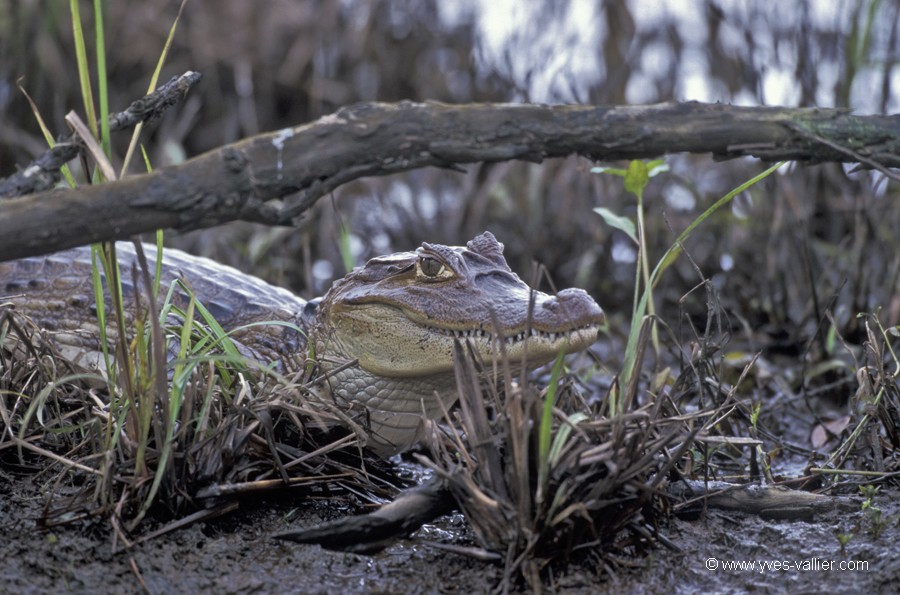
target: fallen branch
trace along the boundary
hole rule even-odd
[[[82,145],[74,132],[66,138],[61,140],[22,170],[0,181],[0,198],[11,198],[51,189],[60,179],[60,167],[77,157]],[[141,122],[151,123],[160,117],[166,110],[180,101],[201,77],[200,73],[189,71],[179,76],[175,76],[155,91],[133,102],[125,111],[109,115],[110,132],[114,132],[130,128]]]
[[[859,505],[846,498],[834,497],[797,490],[775,485],[738,485],[715,481],[706,483],[699,481],[673,483],[669,490],[670,497],[683,501],[675,506],[675,511],[683,513],[707,507],[728,511],[733,511],[757,515],[766,520],[788,520],[812,522],[817,517],[836,512],[847,512],[859,509]]]
[[[453,511],[457,507],[452,495],[439,481],[432,481],[421,486],[401,492],[396,499],[371,513],[338,519],[308,528],[289,531],[273,535],[273,538],[307,544],[318,544],[328,549],[358,553],[375,553],[418,530],[424,524]]]
[[[843,110],[738,107],[718,104],[684,103],[614,107],[489,104],[456,105],[402,102],[395,104],[367,103],[346,107],[313,123],[258,135],[204,154],[173,167],[103,185],[53,191],[6,201],[0,210],[0,259],[6,260],[58,250],[86,243],[119,239],[161,228],[199,229],[238,219],[269,224],[292,224],[320,198],[341,185],[361,177],[385,175],[427,166],[453,167],[469,162],[534,161],[577,154],[596,160],[644,158],[677,152],[710,153],[718,160],[750,155],[768,161],[783,160],[861,162],[867,167],[900,167],[900,116],[854,116]]]
[[[408,536],[423,525],[456,509],[455,500],[443,482],[433,481],[420,486],[401,492],[394,501],[371,513],[337,519],[312,527],[275,534],[273,538],[308,544],[318,544],[327,549],[360,553],[375,553]],[[676,503],[673,509],[682,514],[693,513],[705,508],[756,515],[765,520],[786,520],[811,522],[828,514],[858,510],[860,506],[847,498],[834,497],[777,486],[739,485],[720,482],[685,481],[672,484],[667,493]]]

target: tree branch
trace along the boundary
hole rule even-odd
[[[402,102],[395,104],[367,103],[349,106],[309,124],[258,135],[196,157],[180,165],[102,185],[55,191],[5,201],[0,209],[0,260],[54,251],[91,242],[119,239],[159,228],[201,228],[239,219],[274,224],[289,224],[304,214],[319,198],[345,183],[366,176],[385,175],[427,166],[455,167],[459,164],[517,159],[539,162],[546,158],[577,154],[596,160],[647,158],[675,152],[710,153],[718,160],[750,155],[768,161],[783,160],[861,162],[867,167],[900,167],[900,116],[855,116],[844,110],[741,107],[717,104],[685,103],[615,107],[484,104],[456,105]]]
[[[0,198],[10,198],[47,190],[53,187],[60,179],[60,168],[66,163],[77,157],[82,145],[76,135],[72,133],[66,138],[61,140],[45,153],[33,161],[24,170],[0,181]],[[200,80],[201,76],[198,72],[189,71],[181,75],[176,76],[153,92],[135,101],[124,111],[109,115],[110,132],[131,128],[141,121],[151,123],[160,117],[162,113],[185,97],[190,88]]]

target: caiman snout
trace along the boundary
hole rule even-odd
[[[570,322],[573,326],[578,327],[590,325],[601,325],[605,320],[605,314],[598,304],[584,290],[577,288],[568,288],[561,291],[553,297],[545,294],[537,294],[543,297],[538,306]]]

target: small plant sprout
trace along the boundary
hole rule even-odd
[[[632,161],[626,169],[598,167],[592,168],[592,173],[604,173],[623,177],[625,189],[637,198],[637,224],[602,207],[594,209],[609,225],[627,234],[638,246],[640,257],[637,262],[635,277],[636,281],[631,327],[619,379],[610,390],[609,410],[612,415],[621,413],[626,402],[630,401],[637,387],[633,382],[639,367],[638,357],[642,329],[645,323],[645,313],[654,314],[652,291],[662,274],[679,256],[686,241],[697,227],[710,216],[743,192],[781,168],[786,162],[779,162],[735,188],[711,205],[684,229],[651,271],[643,231],[643,192],[652,177],[669,169],[663,161],[658,160],[648,162]]]

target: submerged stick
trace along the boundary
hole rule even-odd
[[[273,535],[277,539],[309,544],[317,544],[332,550],[369,554],[375,553],[408,536],[425,524],[456,509],[455,500],[441,481],[431,481],[420,486],[400,493],[396,499],[371,513],[330,521],[311,528],[289,531]]]

